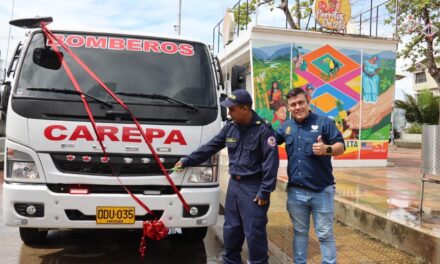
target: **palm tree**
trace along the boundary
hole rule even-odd
[[[422,92],[415,97],[405,93],[405,100],[395,100],[395,107],[405,110],[405,117],[408,122],[412,123],[416,122],[420,124],[426,124],[435,125],[439,124],[439,116],[440,96],[435,96],[432,92],[427,90],[423,90]]]

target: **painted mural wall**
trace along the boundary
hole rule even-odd
[[[356,160],[387,159],[388,142],[390,133],[392,105],[394,98],[395,50],[376,50],[348,47],[332,46],[324,43],[320,45],[301,42],[284,43],[257,39],[252,41],[252,63],[254,91],[255,109],[258,114],[271,122],[274,129],[290,117],[285,96],[292,88],[303,88],[307,93],[311,103],[311,111],[332,118],[341,132],[346,142],[346,150],[344,154],[336,158],[340,160]],[[280,146],[281,158],[285,158],[284,146]]]

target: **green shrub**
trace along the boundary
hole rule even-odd
[[[405,130],[407,132],[405,133],[412,134],[421,134],[422,132],[422,126],[418,123],[413,123],[410,127]]]

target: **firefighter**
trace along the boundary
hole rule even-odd
[[[237,89],[220,104],[228,108],[232,121],[228,121],[219,133],[207,143],[176,163],[176,168],[200,165],[226,146],[228,150],[229,162],[229,171],[230,177],[226,197],[224,216],[225,220],[223,230],[225,252],[223,256],[224,263],[240,264],[242,246],[246,237],[249,263],[268,263],[268,245],[266,229],[270,194],[275,188],[279,161],[277,147],[273,129],[252,110],[252,99],[249,93],[243,89]]]

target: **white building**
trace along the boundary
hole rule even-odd
[[[423,90],[428,90],[432,91],[434,95],[440,95],[438,85],[429,73],[427,68],[425,67],[419,67],[422,69],[415,70],[413,73],[413,82],[412,86],[413,90],[416,94],[420,93]],[[440,63],[437,63],[437,66],[440,70]]]

